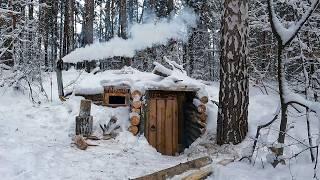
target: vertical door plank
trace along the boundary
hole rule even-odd
[[[165,124],[165,151],[166,155],[171,155],[175,154],[173,152],[173,106],[174,100],[172,99],[167,99],[166,101],[166,105],[165,109],[166,113]]]
[[[149,117],[148,121],[149,121],[147,126],[148,136],[148,140],[150,144],[151,145],[156,148],[157,138],[157,107],[157,103],[156,99],[152,99],[154,98],[150,99],[149,110]]]
[[[140,112],[143,114],[144,114],[144,121],[143,123],[144,129],[143,131],[145,136],[149,143],[149,125],[150,117],[150,113],[148,112],[151,112],[146,110],[149,109],[150,109],[150,100],[147,100],[146,106],[143,111]]]
[[[172,124],[172,128],[173,132],[172,136],[173,138],[172,142],[173,146],[172,148],[173,154],[171,155],[174,155],[177,151],[178,153],[178,139],[179,135],[178,134],[179,121],[178,110],[178,104],[177,99],[176,97],[173,101],[172,114],[173,112],[172,117],[173,115],[172,122],[173,120]]]
[[[183,94],[179,94],[178,98],[177,102],[178,100],[178,110],[177,110],[179,115],[177,116],[179,117],[178,122],[178,144],[179,144],[178,148],[178,152],[181,152],[183,150],[184,146],[184,132],[183,134],[184,130],[184,114],[183,110],[185,101],[185,95]]]
[[[157,99],[157,150],[161,153],[165,153],[165,145],[164,138],[165,130],[164,132],[165,114],[165,100],[163,99]]]

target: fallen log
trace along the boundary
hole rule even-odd
[[[212,163],[212,159],[210,157],[206,156],[206,157],[199,158],[194,160],[188,161],[184,163],[181,163],[175,166],[159,171],[145,176],[133,179],[134,180],[151,180],[149,179],[156,180],[164,180],[168,178],[170,178],[176,175],[178,175],[190,170],[194,169],[198,169],[202,167],[206,166]]]

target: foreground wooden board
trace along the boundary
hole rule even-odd
[[[205,179],[212,174],[213,171],[212,168],[213,167],[207,166],[192,173],[187,176],[183,177],[182,180],[201,180]]]
[[[178,175],[190,170],[195,169],[199,169],[212,163],[212,159],[210,157],[206,156],[207,157],[204,157],[182,163],[172,167],[156,172],[145,176],[133,179],[134,180],[164,180],[168,178],[170,178],[176,175]]]

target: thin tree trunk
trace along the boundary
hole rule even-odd
[[[286,87],[285,86],[284,68],[284,64],[282,58],[283,45],[281,40],[279,41],[278,39],[278,61],[277,72],[279,87],[280,100],[281,108],[281,119],[279,135],[278,139],[278,143],[282,145],[284,144],[285,134],[286,134],[287,118],[287,105],[285,101],[285,97],[284,91]],[[283,147],[280,147],[277,155],[279,156],[283,155]]]
[[[115,0],[112,0],[111,3],[111,36],[112,38],[115,34],[114,33],[114,28],[115,14]]]
[[[174,11],[174,0],[168,0],[167,3],[167,15],[171,15],[169,14]]]
[[[127,37],[126,31],[127,25],[127,15],[126,8],[127,10],[126,5],[126,0],[120,0],[120,7],[119,20],[120,24],[119,29],[119,35],[117,36],[124,38],[122,39],[126,39]]]
[[[85,6],[84,29],[84,46],[93,43],[93,31],[94,13],[94,0],[85,0]]]
[[[68,17],[69,18],[68,23],[69,23],[68,28],[69,28],[68,33],[68,40],[67,53],[71,52],[74,48],[74,43],[75,45],[74,38],[74,20],[75,20],[74,16],[75,8],[74,10],[75,6],[75,0],[69,0]]]
[[[68,49],[70,45],[69,42],[69,15],[70,9],[69,11],[70,7],[70,0],[66,0],[64,6],[64,25],[63,23],[64,27],[63,36],[63,41],[62,56],[66,56],[64,55],[68,54]]]
[[[104,21],[105,27],[105,31],[104,40],[107,41],[112,37],[111,34],[111,23],[110,19],[111,11],[110,5],[111,5],[109,0],[107,0],[105,6],[105,17]]]

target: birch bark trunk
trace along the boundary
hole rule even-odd
[[[247,58],[248,50],[247,46],[248,28],[248,0],[224,0],[224,10],[222,20],[222,32],[221,45],[222,49],[220,63],[220,82],[219,105],[217,128],[217,143],[221,145],[230,143],[237,144],[241,142],[246,136],[248,129],[248,121],[249,88],[247,68]]]

